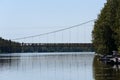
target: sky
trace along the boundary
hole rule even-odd
[[[60,29],[72,26],[78,24],[94,19],[96,19],[100,12],[106,2],[106,0],[0,0],[0,37],[7,39],[12,39],[30,36],[34,35],[38,35],[44,33],[49,32]],[[55,43],[53,42],[60,43],[67,43],[65,42],[74,43],[78,43],[76,42],[83,43],[87,43],[91,42],[92,38],[91,35],[92,29],[93,31],[94,22],[92,22],[85,25],[80,26],[72,29],[61,32],[43,36],[32,38],[29,39],[17,40],[19,42],[34,43],[38,43],[42,42],[43,43]]]

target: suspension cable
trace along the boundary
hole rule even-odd
[[[24,37],[12,39],[13,40],[19,40],[31,38],[35,37],[42,36],[50,34],[59,32],[67,30],[73,28],[78,27],[82,25],[84,25],[91,22],[95,21],[97,19],[92,19],[94,20],[91,20],[84,22],[80,24],[75,25],[65,28],[53,31],[49,32],[36,35]]]

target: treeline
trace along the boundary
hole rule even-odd
[[[57,43],[55,44],[51,43],[47,44],[46,42],[46,44],[42,43],[22,43],[14,42],[10,40],[7,40],[0,38],[0,53],[14,53],[29,52],[86,52],[86,51],[90,52],[94,51],[93,47],[91,43],[82,44],[72,43],[71,44],[65,43]]]
[[[7,40],[0,38],[0,53],[14,53],[21,52],[21,47],[22,47],[20,43],[14,42],[10,40]]]
[[[120,0],[107,0],[107,2],[104,7],[101,11],[101,13],[98,17],[98,18],[95,22],[93,33],[93,43],[95,50],[98,54],[112,54],[112,51],[119,51],[120,53]]]
[[[23,45],[22,48],[22,52],[93,52],[94,51],[93,47],[91,43],[85,43],[87,44],[83,43],[84,44],[73,43],[67,44],[69,43],[55,43],[57,44],[51,43],[46,44],[48,43],[43,44],[45,43],[37,43],[39,44],[35,43],[37,44],[33,43],[35,44],[21,44]]]

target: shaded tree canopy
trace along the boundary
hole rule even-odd
[[[95,22],[94,28],[92,33],[93,41],[92,39],[95,51],[99,54],[112,54],[112,51],[115,50],[117,51],[120,50],[120,0],[107,0],[107,2],[104,6],[104,7],[101,11],[101,12],[98,17],[96,21]]]
[[[12,53],[21,52],[21,44],[20,43],[11,41],[12,40],[7,40],[0,38],[0,53]]]
[[[26,52],[24,53],[29,52],[85,52],[89,51],[87,52],[92,52],[94,51],[93,47],[91,43],[20,43],[9,40],[7,40],[0,38],[0,53],[19,53],[23,52],[21,53]]]

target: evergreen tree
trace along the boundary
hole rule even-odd
[[[118,0],[107,0],[107,2],[102,10],[100,15],[99,15],[97,20],[96,21],[94,26],[93,35],[92,34],[93,38],[93,43],[95,50],[98,54],[112,54],[113,49],[114,50],[118,50],[118,45],[119,47],[118,43],[118,39],[119,41],[118,36],[119,32],[118,25],[120,21],[116,20],[119,19],[117,15],[119,15],[120,15],[120,14],[118,14],[118,9],[120,9],[119,6],[120,1]]]
[[[116,29],[115,31],[116,35],[115,33],[116,44],[120,54],[120,0],[118,0],[118,7],[115,9],[117,9],[116,16],[116,25],[115,23]]]
[[[10,41],[12,40],[7,40],[0,38],[0,53],[10,53],[21,52],[21,44],[16,42]]]

